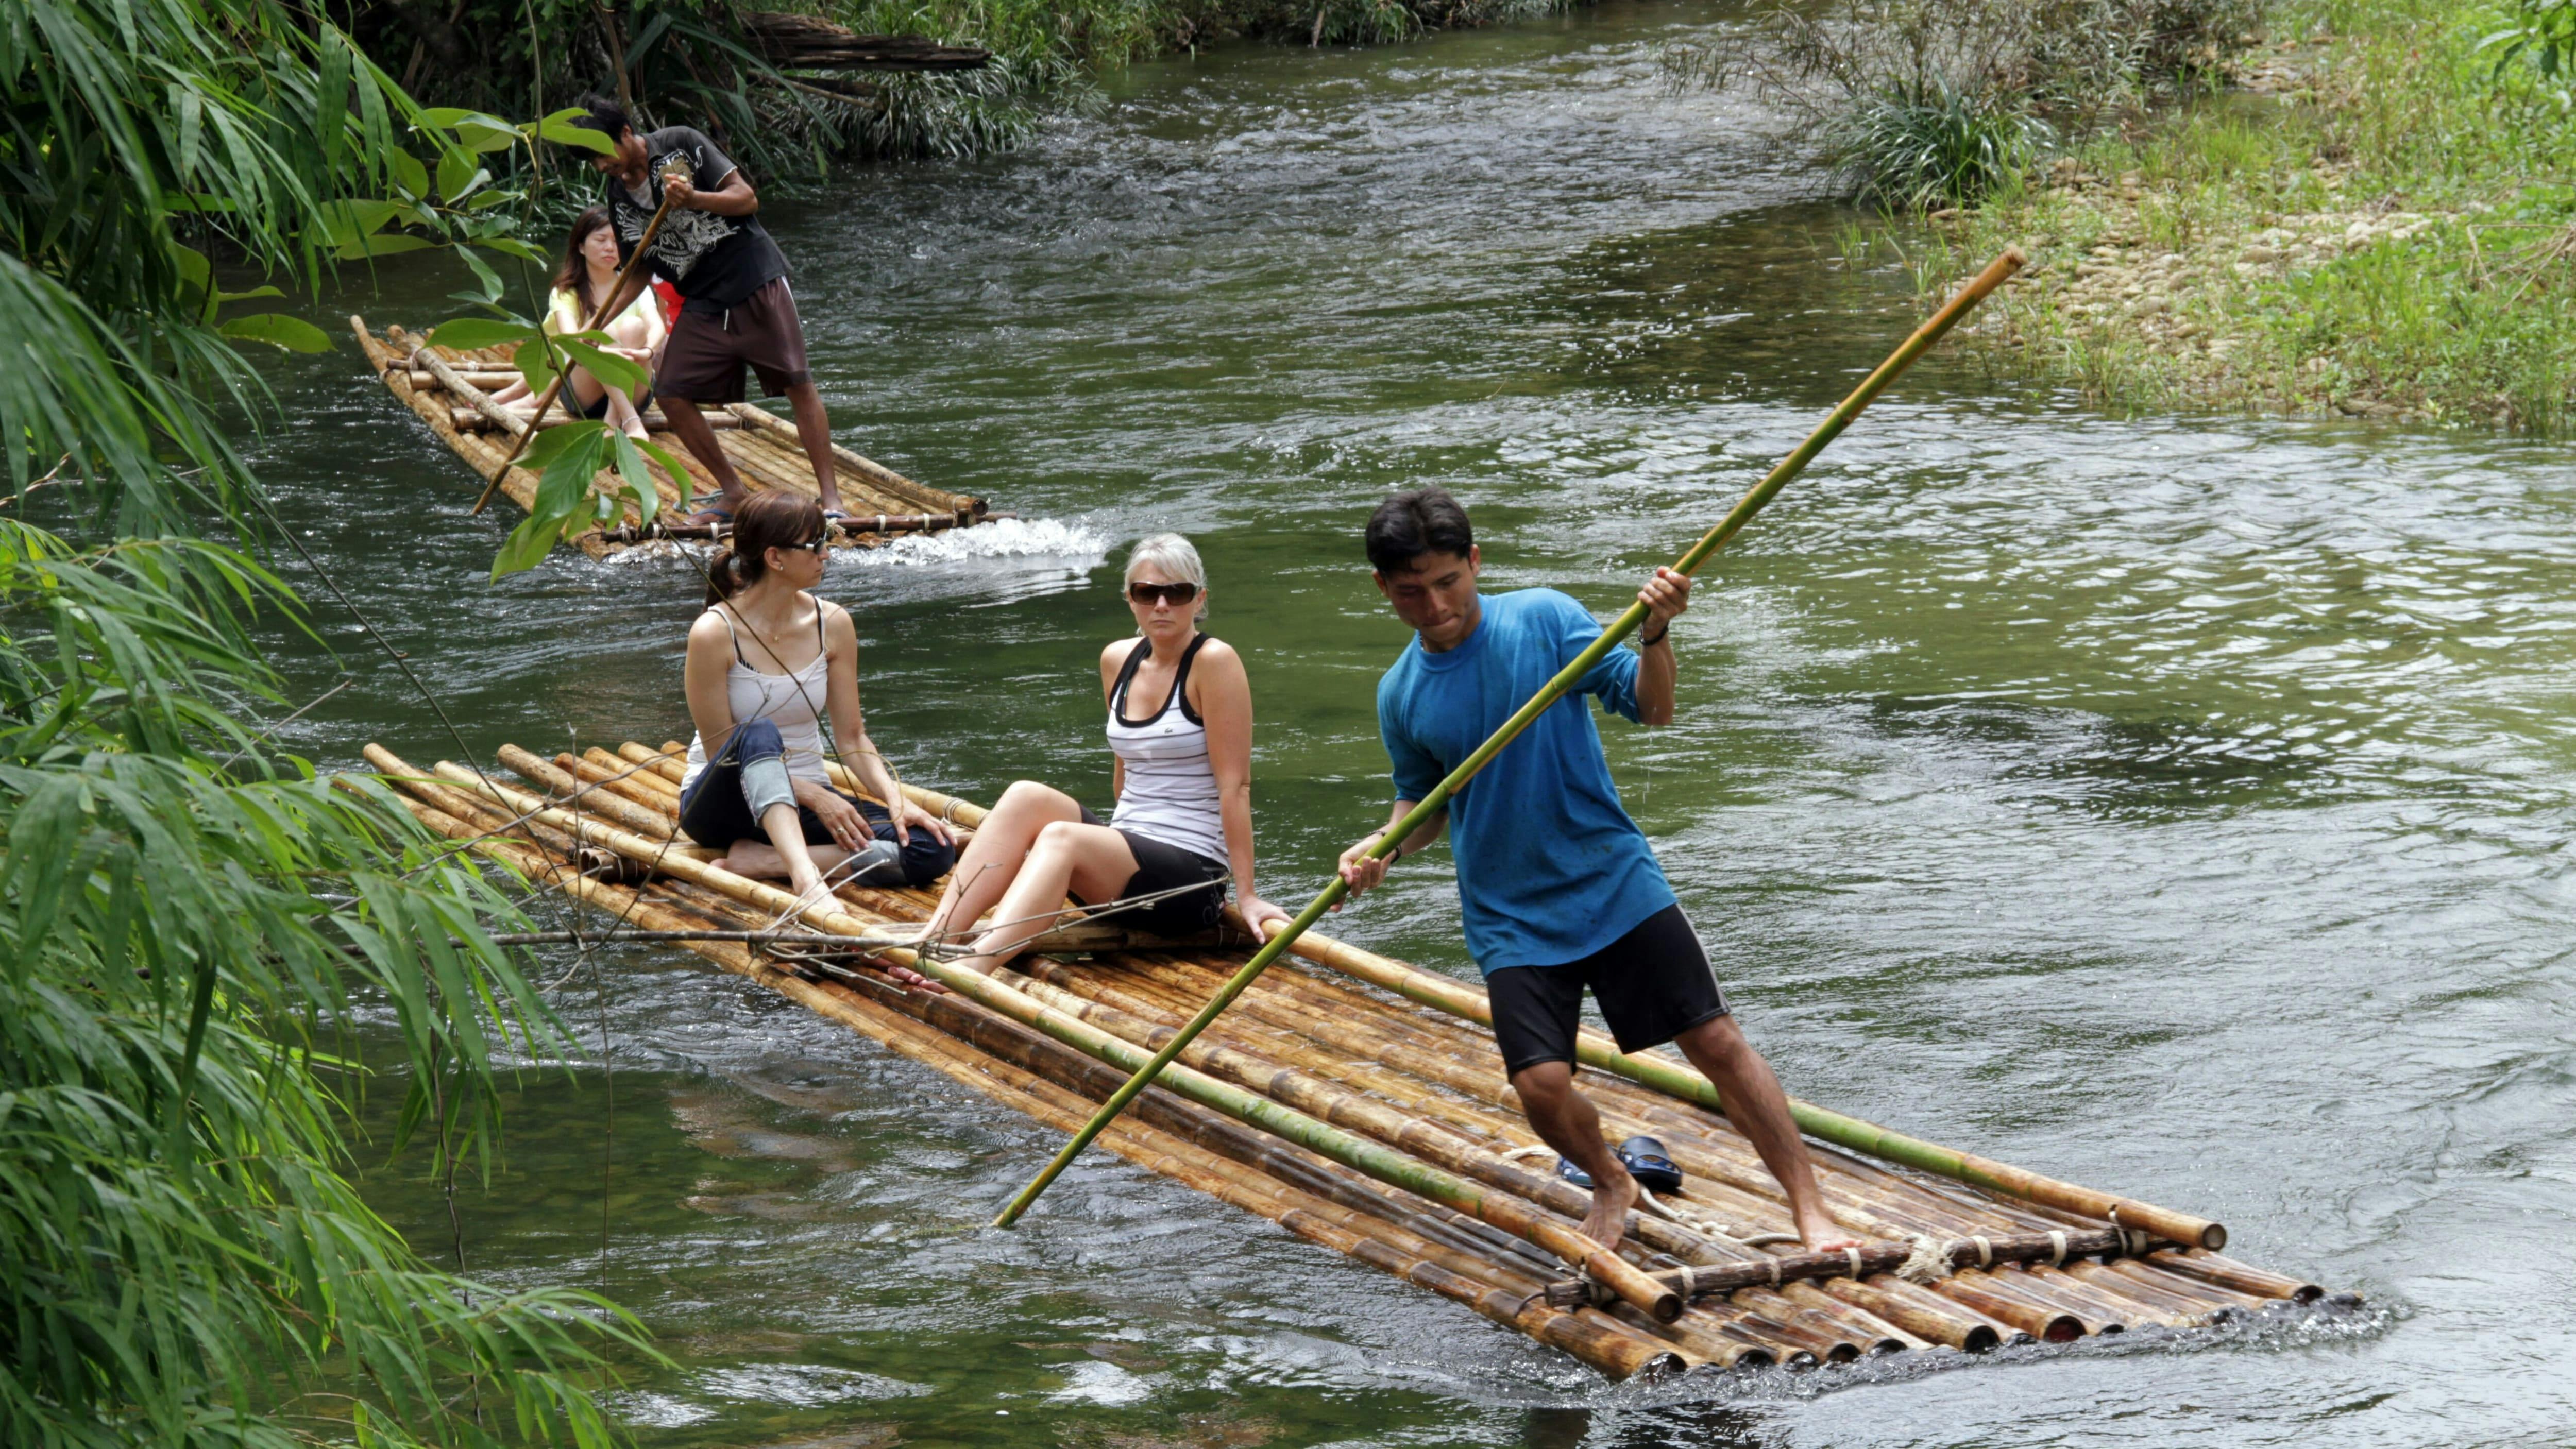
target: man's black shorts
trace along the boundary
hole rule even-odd
[[[1729,1012],[1701,944],[1677,903],[1662,909],[1604,948],[1577,961],[1553,966],[1521,966],[1498,969],[1485,978],[1499,1045],[1509,1074],[1546,1061],[1574,1061],[1582,993],[1589,986],[1620,1049],[1626,1053],[1669,1042],[1683,1031]]]

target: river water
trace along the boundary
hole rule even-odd
[[[1464,1311],[1096,1153],[1010,1235],[980,1225],[1056,1144],[1026,1119],[735,982],[641,951],[566,980],[555,999],[601,1061],[525,1072],[495,1176],[460,1201],[467,1267],[494,1281],[599,1284],[643,1315],[674,1364],[631,1371],[613,1404],[648,1446],[1531,1444],[2559,1444],[2576,1420],[2567,857],[2576,748],[2567,720],[2576,477],[2562,448],[2343,425],[2109,416],[1938,358],[1917,371],[1715,563],[1681,628],[1682,716],[1668,731],[1611,730],[1613,761],[1756,1040],[1800,1094],[1928,1137],[2228,1221],[2246,1258],[2369,1294],[2369,1311],[2233,1337],[2029,1353],[1954,1372],[1877,1369],[1617,1387]],[[1722,8],[1614,3],[1567,18],[1359,53],[1237,49],[1140,69],[1021,157],[855,173],[820,201],[772,206],[843,440],[1031,521],[839,562],[828,586],[861,620],[872,727],[910,778],[982,799],[1030,774],[1106,803],[1092,656],[1124,628],[1110,560],[1144,531],[1186,530],[1211,564],[1215,630],[1246,651],[1256,688],[1262,882],[1294,903],[1384,807],[1371,684],[1405,639],[1370,590],[1355,533],[1383,490],[1440,481],[1471,502],[1497,587],[1554,585],[1608,614],[1650,564],[1674,555],[1911,325],[1904,274],[1843,258],[1839,212],[1772,156],[1740,101],[1662,93],[1653,46],[1724,26]],[[482,575],[509,518],[467,516],[473,481],[341,352],[275,371],[290,423],[252,445],[293,526],[428,684],[472,750],[679,734],[679,644],[697,588],[685,564],[556,562],[493,586]],[[327,598],[312,641],[275,640],[299,699],[356,680],[288,733],[327,766],[374,737],[423,762],[459,747]],[[1358,943],[1465,973],[1444,853],[1336,924]],[[375,1199],[434,1256],[457,1247],[415,1155],[374,1174]],[[340,308],[416,324],[447,314],[448,275],[390,271]]]

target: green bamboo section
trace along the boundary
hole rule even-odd
[[[1844,1257],[1744,1242],[1789,1226],[1777,1186],[1692,1072],[1660,1058],[1586,1052],[1606,1073],[1590,1085],[1610,1137],[1649,1131],[1666,1142],[1689,1181],[1669,1202],[1688,1222],[1633,1215],[1614,1253],[1575,1232],[1587,1199],[1551,1174],[1516,1106],[1473,988],[1309,933],[1292,965],[1245,986],[1227,1017],[1192,1043],[1095,1140],[1126,1163],[1218,1198],[1619,1378],[1691,1368],[1832,1363],[1876,1353],[1969,1353],[2024,1340],[2060,1341],[2147,1324],[2192,1328],[2316,1300],[2323,1290],[2205,1250],[2146,1241],[2126,1199],[2066,1186],[2084,1202],[2121,1206],[2120,1220],[1974,1183],[1981,1174],[2009,1187],[2050,1180],[1824,1113],[1826,1132],[1899,1146],[1895,1157],[1819,1156],[1819,1185],[1837,1218],[1870,1240],[1856,1277]],[[497,770],[412,765],[373,745],[366,757],[428,827],[634,928],[686,937],[674,944],[1055,1129],[1074,1132],[1152,1060],[1246,962],[1247,952],[1203,946],[1023,959],[987,978],[898,951],[845,950],[928,919],[934,892],[848,888],[802,917],[803,939],[779,943],[773,926],[794,902],[778,885],[734,876],[677,830],[679,749],[629,744],[544,757],[504,746]],[[1922,1239],[1940,1244],[1959,1271],[1923,1285],[1886,1272]],[[907,786],[914,801],[967,829],[983,817],[972,803]],[[870,963],[908,964],[953,988],[945,995],[905,989]],[[1959,1176],[1940,1183],[1910,1171],[1906,1152]],[[775,959],[839,946],[828,968]]]

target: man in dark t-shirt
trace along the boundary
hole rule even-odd
[[[757,216],[758,199],[746,176],[706,135],[690,127],[672,126],[638,134],[617,101],[591,95],[573,123],[609,136],[615,148],[590,159],[608,180],[606,202],[623,261],[632,256],[666,195],[672,206],[646,255],[604,314],[617,317],[658,276],[671,283],[683,300],[653,377],[653,390],[675,435],[717,481],[721,492],[689,521],[728,523],[750,494],[722,450],[698,405],[739,403],[745,398],[744,367],[758,374],[767,396],[787,395],[828,518],[846,517],[837,487],[828,421],[808,368],[800,320],[787,281],[788,265]]]

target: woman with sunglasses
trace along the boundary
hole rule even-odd
[[[1207,583],[1199,554],[1185,538],[1169,533],[1148,537],[1133,548],[1124,573],[1126,599],[1140,637],[1111,642],[1099,658],[1117,803],[1106,825],[1065,793],[1029,780],[1013,783],[975,831],[931,919],[932,932],[961,936],[989,913],[995,923],[974,939],[962,966],[989,972],[1047,928],[1067,897],[1093,906],[1147,898],[1108,917],[1109,922],[1172,937],[1212,928],[1219,921],[1227,878],[1234,882],[1242,915],[1259,932],[1290,917],[1255,893],[1250,774],[1252,713],[1248,680],[1238,653],[1197,628],[1206,613]]]
[[[754,495],[737,516],[730,548],[718,555],[709,573],[708,605],[689,632],[684,671],[686,698],[696,729],[682,789],[680,825],[692,841],[729,852],[717,864],[741,876],[788,878],[800,898],[819,898],[830,883],[924,886],[949,870],[955,854],[947,827],[906,799],[866,731],[857,683],[858,640],[848,611],[810,593],[823,576],[828,545],[825,518],[814,500],[773,490]],[[828,718],[837,755],[870,793],[895,805],[893,812],[834,790],[826,768],[821,723]]]

